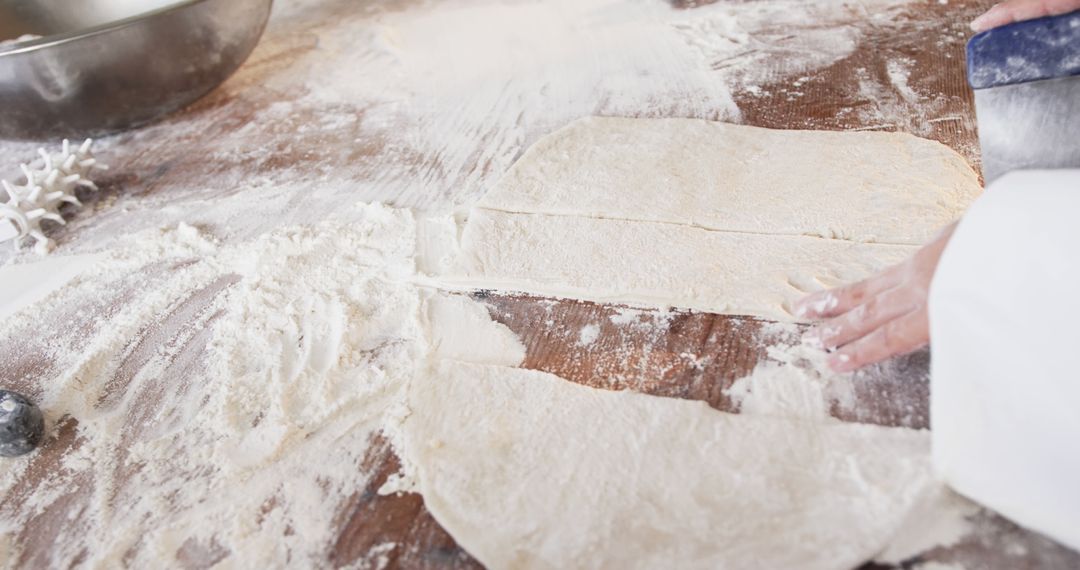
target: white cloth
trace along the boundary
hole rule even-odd
[[[1080,252],[1080,170],[1014,172],[997,180],[963,217],[940,262],[931,290],[929,305],[932,349],[931,423],[934,461],[939,472],[954,489],[1017,522],[1080,550]]]

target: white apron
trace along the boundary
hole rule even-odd
[[[1080,170],[1015,171],[995,181],[965,215],[947,246],[932,283],[929,304],[932,352],[931,425],[935,466],[953,489],[1019,523],[1080,550]]]

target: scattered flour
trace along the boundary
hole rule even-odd
[[[578,339],[578,345],[583,346],[588,346],[594,343],[599,336],[600,332],[599,326],[595,324],[590,324],[580,328]]]
[[[47,300],[32,307],[35,318],[9,318],[0,329],[0,342],[21,344],[24,353],[48,355],[48,361],[26,370],[54,435],[77,421],[75,443],[50,442],[45,448],[64,452],[60,461],[49,465],[46,454],[0,464],[0,532],[7,566],[65,566],[77,559],[90,566],[206,566],[226,558],[240,566],[322,565],[349,496],[365,486],[368,475],[361,466],[371,437],[382,429],[389,437],[404,413],[403,388],[432,351],[450,354],[481,324],[484,309],[413,285],[415,224],[410,211],[363,205],[356,222],[284,229],[237,246],[221,246],[190,225],[144,235],[136,245],[113,252]],[[524,350],[509,331],[498,330],[486,337],[492,362],[516,364]],[[19,547],[38,536],[49,536],[50,547],[33,549],[40,558],[20,559]],[[51,323],[52,335],[35,334],[39,322]]]
[[[398,547],[397,543],[389,542],[379,544],[371,548],[365,556],[360,568],[374,570],[384,570],[389,565],[390,561],[388,556],[394,549]]]
[[[609,319],[612,324],[619,326],[627,325],[638,322],[645,313],[643,310],[624,307],[617,308],[616,314],[610,316]]]
[[[857,22],[869,22],[875,25],[887,24],[911,0],[872,0],[868,2],[833,1],[769,0],[762,2],[733,3],[718,2],[708,7],[695,10],[684,20],[672,24],[712,69],[717,70],[733,88],[756,85],[764,81],[811,72],[828,66],[850,55],[863,37]],[[794,86],[798,87],[809,78],[803,77],[795,80]]]
[[[918,94],[912,90],[908,83],[911,72],[911,66],[915,63],[909,59],[895,59],[887,62],[886,66],[888,75],[893,86],[902,97],[910,103],[917,103],[920,98]]]
[[[750,375],[738,380],[724,392],[739,406],[740,413],[780,417],[794,417],[818,421],[835,421],[830,414],[832,407],[849,408],[854,405],[853,375],[833,373],[826,362],[827,353],[818,347],[804,342],[791,346],[769,346],[768,359],[761,362]]]
[[[336,0],[278,0],[264,38],[248,62],[207,102],[158,123],[103,141],[101,150],[124,176],[121,192],[99,203],[96,212],[77,215],[60,239],[61,253],[95,250],[118,236],[184,221],[209,226],[226,241],[251,239],[282,224],[316,223],[352,200],[379,201],[437,212],[467,204],[490,188],[529,144],[551,131],[583,116],[686,117],[738,121],[743,114],[731,93],[753,84],[763,89],[815,73],[852,53],[870,29],[893,26],[917,3],[892,0],[758,0],[751,2],[719,2],[682,11],[661,0],[557,0],[346,3]],[[0,154],[32,158],[33,145],[0,141]],[[0,262],[10,254],[0,249]]]
[[[438,211],[469,203],[488,188],[532,142],[575,119],[588,116],[679,117],[739,121],[743,114],[731,94],[756,77],[762,86],[808,76],[852,52],[872,26],[890,26],[890,19],[914,3],[897,0],[761,0],[753,2],[717,2],[691,10],[674,10],[669,2],[628,0],[369,2],[357,5],[325,0],[282,0],[276,3],[264,41],[213,103],[103,142],[102,150],[122,173],[138,174],[117,198],[117,207],[75,220],[67,231],[78,232],[80,240],[62,244],[90,250],[117,235],[189,221],[210,225],[227,240],[245,240],[273,229],[275,223],[311,223],[333,213],[343,201],[378,201]],[[0,152],[33,157],[33,147],[0,141]],[[173,172],[164,177],[156,169],[169,163]],[[790,24],[797,28],[789,38],[779,31]],[[167,199],[155,189],[167,183]]]

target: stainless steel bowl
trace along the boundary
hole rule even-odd
[[[0,42],[28,35],[43,37],[0,48],[0,139],[37,139],[99,135],[146,123],[193,102],[223,82],[247,59],[265,28],[273,0],[0,0]]]

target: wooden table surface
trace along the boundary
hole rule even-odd
[[[473,138],[463,150],[438,141],[432,115],[423,111],[432,92],[383,92],[379,83],[393,78],[365,75],[374,69],[373,37],[361,33],[385,15],[426,11],[441,3],[404,0],[374,6],[342,0],[281,1],[262,43],[242,70],[207,98],[157,124],[105,139],[99,154],[113,166],[84,211],[72,213],[69,225],[52,233],[65,253],[92,250],[140,229],[184,221],[208,227],[224,241],[240,240],[285,225],[318,221],[346,202],[380,199],[399,205],[436,209],[464,205],[482,193],[531,142],[574,117],[592,114],[726,118],[771,128],[847,130],[899,130],[942,141],[979,167],[972,98],[962,74],[966,22],[991,4],[990,0],[915,1],[896,9],[887,23],[859,16],[875,4],[849,1],[850,19],[819,27],[812,21],[793,29],[765,25],[751,31],[777,50],[763,65],[784,56],[784,44],[808,33],[845,30],[858,40],[851,52],[826,65],[796,73],[778,70],[753,83],[730,85],[740,116],[704,105],[679,107],[678,97],[695,97],[693,80],[663,92],[673,101],[657,101],[654,93],[616,108],[611,102],[619,85],[591,87],[553,118],[540,103],[507,97],[492,104],[521,106],[520,113],[494,113],[491,124],[464,126]],[[514,330],[529,348],[525,367],[552,372],[572,381],[603,388],[636,390],[657,395],[704,400],[717,409],[735,411],[722,390],[752,369],[778,335],[755,319],[697,313],[643,311],[634,322],[611,321],[615,307],[478,291],[494,318]],[[418,494],[380,496],[376,491],[399,466],[387,442],[376,440],[365,461],[376,476],[349,499],[335,545],[326,554],[333,567],[364,561],[376,545],[394,544],[385,554],[390,568],[480,568],[431,517]],[[1080,555],[985,512],[972,521],[974,531],[955,546],[932,550],[903,565],[909,568],[926,561],[960,564],[964,568],[1080,568]],[[913,427],[928,426],[928,353],[922,352],[858,374],[857,407],[836,412],[844,420]],[[34,355],[18,354],[19,342],[0,338],[5,383],[34,392]],[[328,62],[357,77],[343,98],[320,96],[318,81]],[[22,563],[39,566],[49,545],[46,535],[26,534]],[[4,155],[31,158],[35,144],[0,143]],[[596,342],[580,344],[576,332],[588,324],[601,328]],[[669,8],[691,13],[712,2],[674,0]],[[511,86],[525,79],[513,69],[504,77],[485,78]],[[730,61],[703,61],[704,72],[723,73]],[[63,427],[54,449],[64,450],[75,434]],[[61,451],[42,453],[44,463],[59,463]]]

